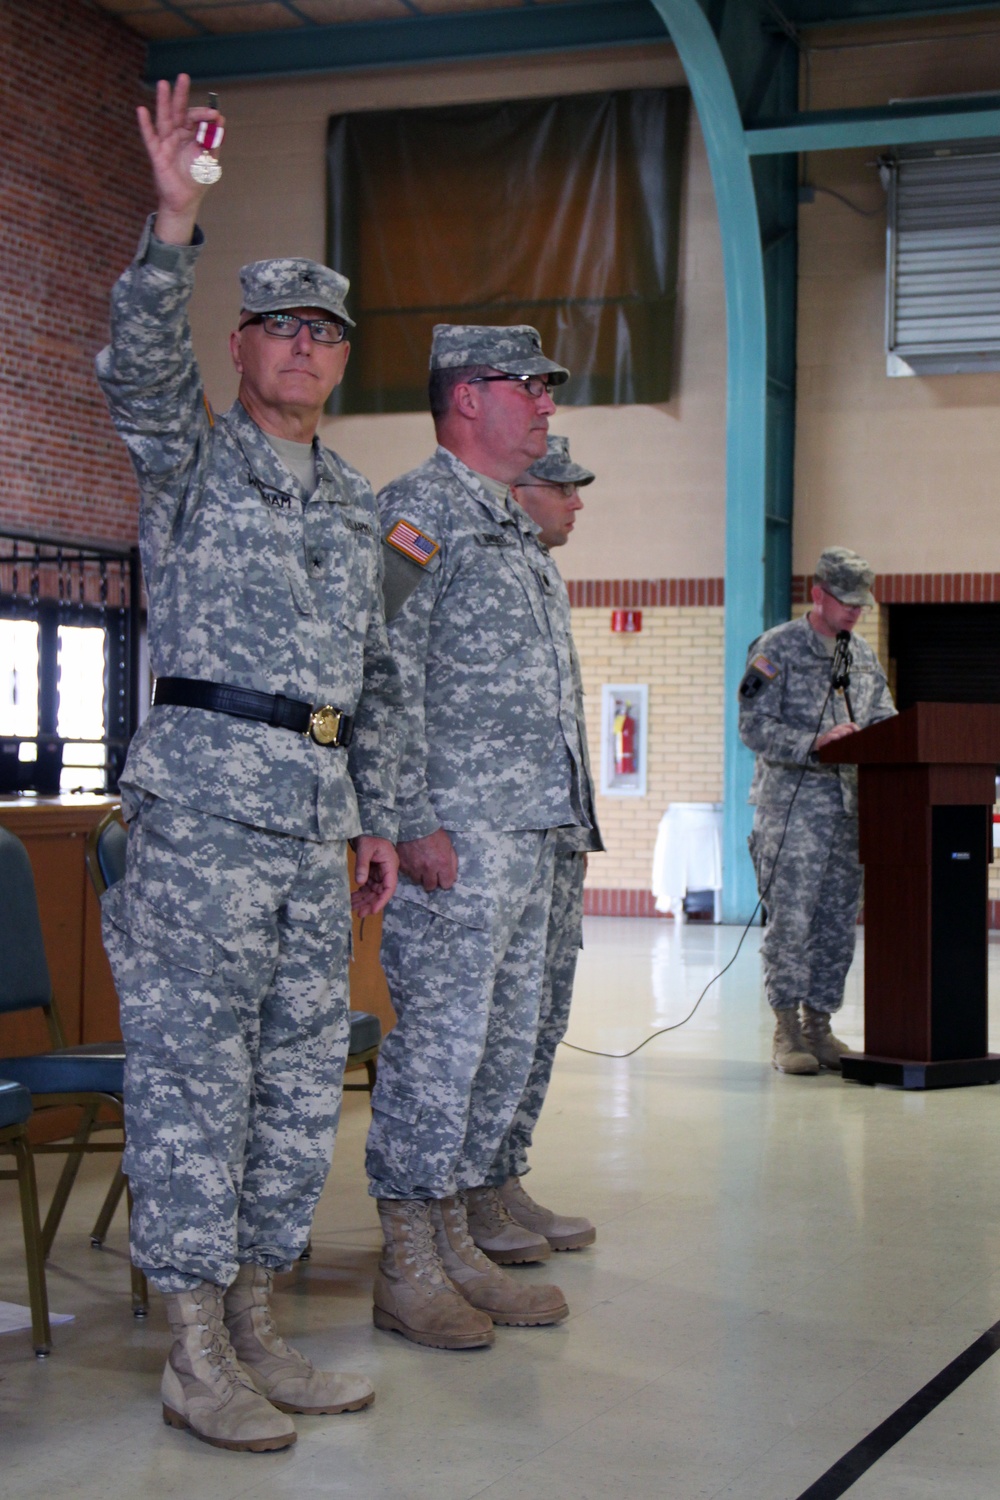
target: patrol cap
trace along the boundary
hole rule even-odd
[[[505,374],[520,375],[549,375],[553,384],[560,384],[569,379],[569,371],[543,355],[539,331],[529,325],[510,325],[506,326],[437,324],[433,330],[430,363],[430,370],[458,369],[474,366],[487,366]]]
[[[346,313],[345,300],[350,284],[346,277],[324,265],[305,258],[275,258],[257,261],[243,266],[239,273],[242,292],[242,310],[256,314],[279,311],[298,307],[323,309],[340,321],[353,327],[355,322]]]
[[[594,473],[573,461],[569,455],[569,438],[559,435],[548,435],[547,440],[547,453],[529,466],[522,478],[522,484],[528,478],[555,484],[570,483],[581,486],[591,483],[595,477]]]
[[[851,550],[843,547],[830,547],[822,553],[814,570],[814,580],[840,602],[850,607],[869,606],[876,602],[870,588],[876,575],[867,561]]]

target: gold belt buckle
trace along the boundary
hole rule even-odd
[[[340,732],[342,715],[341,711],[330,705],[323,705],[315,710],[310,716],[308,732],[314,741],[322,745],[334,744],[337,740]]]

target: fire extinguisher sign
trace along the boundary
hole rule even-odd
[[[602,724],[600,782],[602,794],[608,796],[645,796],[648,730],[648,684],[604,684],[602,688]]]

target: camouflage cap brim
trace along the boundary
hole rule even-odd
[[[846,589],[834,587],[820,578],[819,582],[824,589],[841,603],[848,607],[871,607],[877,602],[870,590],[866,588]]]
[[[596,477],[593,472],[570,460],[549,455],[532,464],[526,472],[529,477],[543,482],[556,484],[571,483],[579,487],[590,484]]]
[[[548,375],[552,385],[561,385],[569,379],[570,371],[541,355],[531,357],[502,359],[489,361],[490,367],[502,373],[527,376],[534,375]]]
[[[255,315],[298,308],[316,308],[326,312],[347,326],[356,326],[346,311],[345,300],[350,284],[347,278],[331,268],[305,258],[285,257],[257,261],[241,267],[239,274],[242,294],[241,309]]]
[[[355,321],[347,313],[342,304],[338,307],[330,305],[328,300],[318,300],[308,297],[276,296],[268,298],[266,307],[248,306],[244,303],[241,310],[253,313],[279,312],[299,307],[316,309],[327,312],[338,321],[352,328],[357,326]]]
[[[569,371],[543,354],[539,331],[530,325],[484,325],[438,324],[433,329],[430,362],[430,370],[460,369],[482,366],[502,373],[520,376],[548,375],[552,384],[563,384],[569,377]]]

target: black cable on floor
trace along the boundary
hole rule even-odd
[[[583,1047],[564,1040],[559,1045],[588,1055],[620,1060],[633,1056],[658,1037],[683,1027],[692,1019],[710,988],[730,969],[738,956],[748,932],[762,906],[773,880],[786,837],[792,809],[808,766],[803,764],[789,803],[781,836],[767,881],[745,926],[732,956],[725,966],[708,981],[689,1013],[679,1022],[657,1029],[629,1051],[617,1054]],[[821,709],[813,739],[818,738],[827,706],[836,684],[832,680]]]

